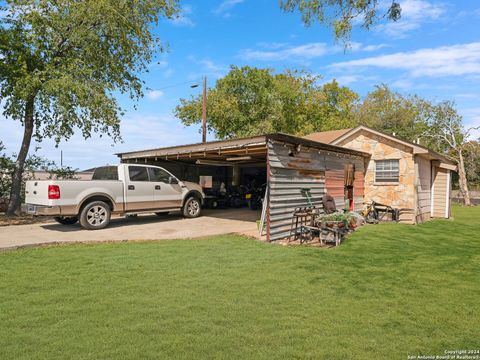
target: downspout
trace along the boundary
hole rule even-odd
[[[452,171],[448,170],[447,175],[447,179],[446,183],[447,183],[446,199],[445,218],[449,218],[450,216],[450,201],[451,183],[450,185],[451,179],[451,172]]]
[[[418,155],[413,154],[414,166],[414,185],[413,183],[414,189],[414,204],[415,208],[414,217],[415,215],[414,222],[416,224],[418,224],[419,208],[418,193],[418,189],[420,181],[419,176],[419,172]]]
[[[271,189],[270,178],[270,172],[269,151],[269,145],[270,141],[267,137],[266,142],[267,152],[266,157],[267,185],[267,198],[266,219],[266,238],[267,242],[270,242],[270,193]]]
[[[431,190],[430,188],[431,194],[431,200],[430,198],[431,206],[431,216],[433,219],[434,215],[434,172],[435,174],[433,163],[434,162],[430,161],[431,167],[430,178],[431,176]]]

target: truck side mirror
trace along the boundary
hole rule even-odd
[[[169,184],[178,184],[178,179],[172,176],[170,176],[169,179]]]

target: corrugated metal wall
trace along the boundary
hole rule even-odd
[[[343,208],[343,188],[344,166],[345,162],[354,162],[355,170],[363,173],[363,159],[358,156],[342,154],[312,148],[296,147],[292,144],[269,140],[268,145],[269,179],[269,205],[268,209],[269,237],[271,241],[288,237],[290,233],[293,212],[296,207],[308,206],[308,201],[300,189],[305,188],[310,189],[313,204],[322,209],[321,199],[328,189],[326,185],[326,174],[332,174],[333,185],[332,190],[338,193],[341,187],[342,194],[337,203],[337,208]],[[363,180],[360,190],[363,196]],[[355,203],[358,196],[355,192]]]
[[[361,170],[355,169],[354,190],[354,211],[359,211],[363,209],[364,196],[365,192],[364,171],[364,165],[362,162]]]

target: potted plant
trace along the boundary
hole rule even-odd
[[[320,223],[321,221],[322,226],[330,227],[331,228],[335,227],[335,226],[339,228],[350,227],[352,223],[353,218],[351,214],[347,213],[332,213],[334,214],[329,214],[321,216],[319,219]]]

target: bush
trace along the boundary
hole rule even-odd
[[[76,170],[70,167],[58,167],[55,162],[36,155],[30,155],[26,160],[24,169],[22,186],[21,197],[22,203],[24,200],[24,190],[25,182],[35,178],[35,171],[45,171],[49,173],[49,179],[74,179]],[[4,211],[4,208],[8,202],[6,199],[9,199],[12,185],[12,177],[15,165],[16,154],[9,155],[5,153],[5,147],[0,140],[0,204],[2,204],[0,211]]]

